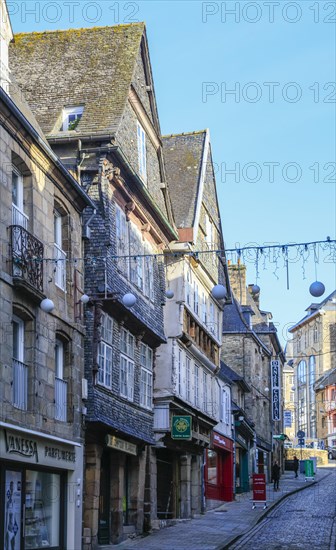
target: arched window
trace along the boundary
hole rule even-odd
[[[315,395],[314,386],[316,375],[316,365],[315,356],[310,356],[309,359],[309,380],[310,396],[310,400],[314,402]]]
[[[306,362],[305,360],[301,360],[298,366],[298,381],[299,385],[302,385],[306,383],[307,367]]]

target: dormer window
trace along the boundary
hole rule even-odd
[[[138,153],[139,173],[142,179],[145,184],[147,183],[147,174],[146,151],[146,135],[144,130],[138,122],[137,127],[137,133]]]
[[[68,107],[63,109],[62,126],[61,131],[72,131],[76,129],[81,119],[83,114],[84,108],[83,106],[78,106],[74,107]]]

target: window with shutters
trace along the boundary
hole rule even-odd
[[[101,340],[98,347],[98,363],[99,367],[98,374],[98,383],[110,389],[112,385],[112,350],[113,328],[113,320],[110,316],[105,313],[102,314],[101,335]]]
[[[124,329],[121,329],[120,337],[121,341],[121,345],[120,347],[121,351],[120,358],[120,394],[124,397],[130,401],[134,401],[134,364],[135,342],[135,337],[128,331]]]
[[[153,351],[150,347],[145,344],[141,343],[140,350],[141,375],[140,388],[140,405],[148,409],[152,409],[153,404],[152,401],[152,382],[153,360]]]

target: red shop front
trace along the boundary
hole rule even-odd
[[[205,496],[207,500],[232,501],[234,497],[233,488],[233,441],[221,434],[213,432],[212,444],[211,448],[206,450],[205,467]]]

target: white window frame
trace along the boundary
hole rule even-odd
[[[202,295],[202,322],[203,322],[205,326],[207,323],[208,314],[207,309],[208,304],[207,303],[207,297],[205,292],[203,292]]]
[[[206,412],[208,411],[208,377],[207,373],[203,371],[203,411]]]
[[[12,402],[14,407],[23,410],[27,410],[28,406],[28,368],[24,361],[24,356],[25,324],[23,320],[13,314],[13,328],[15,323],[18,327],[17,332],[17,354],[14,353],[14,328],[13,331],[13,384]]]
[[[29,217],[24,213],[24,191],[23,176],[19,170],[17,169],[15,165],[12,165],[12,225],[18,225],[27,230]],[[13,203],[13,194],[14,182],[13,173],[17,178],[17,203]]]
[[[99,367],[97,379],[98,384],[110,389],[112,385],[113,351],[112,345],[113,339],[113,318],[103,311],[101,321],[101,339],[98,346],[98,363]]]
[[[55,413],[55,420],[66,422],[67,420],[67,383],[64,379],[65,351],[63,342],[58,338],[56,338],[55,345]]]
[[[198,407],[199,407],[199,376],[200,368],[195,362],[194,369],[194,396],[195,406]]]
[[[76,106],[74,107],[66,107],[63,109],[62,120],[62,131],[72,131],[76,130],[69,130],[69,126],[70,124],[69,120],[70,116],[75,116],[77,121],[77,119],[81,120],[84,110],[84,106]]]
[[[20,318],[15,315],[13,315],[13,325],[15,322],[18,326],[18,350],[17,357],[14,357],[14,332],[13,335],[13,358],[18,361],[22,363],[24,363],[24,343],[25,329],[25,325],[24,320]]]
[[[55,377],[62,380],[64,379],[64,345],[62,341],[60,339],[56,338],[55,347]]]
[[[66,254],[62,248],[62,239],[63,227],[62,229],[63,222],[62,215],[56,208],[54,211],[54,240],[55,262],[55,285],[62,290],[66,292]]]
[[[139,172],[140,176],[145,184],[147,184],[147,164],[146,141],[146,134],[143,128],[139,122],[137,122],[137,133],[138,155],[138,162]]]
[[[120,357],[120,395],[130,401],[134,402],[134,363],[135,341],[135,337],[127,330],[122,328],[120,332],[120,343],[121,341],[120,350],[121,350]]]
[[[199,288],[197,283],[194,279],[193,290],[193,300],[194,308],[193,306],[194,311],[197,316],[199,315]]]
[[[191,308],[191,297],[192,283],[192,279],[190,269],[187,265],[186,284],[186,302]]]
[[[186,397],[187,401],[191,402],[191,359],[187,354],[186,356]]]
[[[140,348],[141,379],[140,382],[140,405],[145,408],[152,410],[153,406],[153,401],[152,397],[153,393],[153,377],[152,373],[153,369],[153,351],[150,347],[143,343],[141,343]]]
[[[209,310],[209,314],[210,318],[209,325],[209,331],[214,335],[216,335],[215,324],[215,304],[210,299]]]
[[[154,254],[151,246],[149,242],[144,242],[142,233],[138,227],[130,221],[127,222],[125,214],[120,206],[116,203],[116,252],[117,256],[126,256],[125,259],[121,258],[118,259],[118,267],[122,273],[128,277],[131,284],[140,289],[143,294],[153,302],[155,298],[154,277]]]

